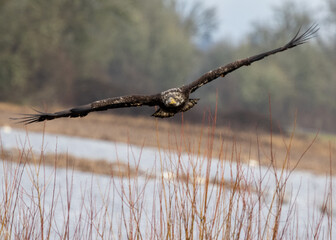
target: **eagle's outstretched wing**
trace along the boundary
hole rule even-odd
[[[152,106],[160,106],[159,110],[152,115],[156,117],[170,117],[179,112],[187,111],[197,103],[197,99],[189,99],[189,94],[193,92],[205,84],[219,77],[223,77],[227,74],[243,66],[247,66],[268,56],[297,46],[307,42],[310,38],[314,37],[316,32],[319,30],[318,25],[312,25],[303,34],[299,35],[300,29],[292,40],[285,45],[279,48],[266,52],[244,59],[233,62],[227,65],[208,72],[195,81],[180,88],[173,88],[158,94],[146,96],[140,95],[134,95],[111,98],[101,100],[85,105],[54,113],[46,113],[38,111],[34,114],[25,114],[21,117],[16,118],[12,118],[20,123],[31,124],[29,123],[40,122],[46,120],[51,120],[56,118],[69,117],[82,117],[93,111],[103,111],[109,109],[141,106],[145,105]]]
[[[305,43],[310,39],[314,37],[319,28],[316,23],[308,28],[305,32],[299,35],[301,29],[297,32],[293,39],[283,46],[270,51],[265,52],[251,57],[239,60],[213,70],[206,73],[196,80],[187,85],[186,85],[181,88],[185,91],[193,92],[202,86],[220,77],[223,77],[229,73],[243,66],[247,66],[251,64],[256,61],[258,61],[270,55],[278,53]]]
[[[95,111],[102,111],[115,108],[135,107],[144,105],[151,106],[159,105],[160,101],[160,93],[155,95],[151,95],[147,96],[137,95],[124,96],[112,98],[105,99],[93,102],[89,104],[84,105],[61,111],[53,113],[42,112],[35,110],[38,113],[32,114],[21,114],[24,116],[16,118],[12,118],[10,119],[15,120],[19,123],[30,124],[30,123],[39,122],[46,120],[50,120],[58,118],[68,117],[72,118],[85,116],[89,113]]]

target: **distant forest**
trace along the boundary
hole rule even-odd
[[[208,9],[197,3],[184,9],[182,5],[173,0],[148,0],[144,1],[130,0],[103,0],[99,1],[85,0],[32,0],[28,1],[16,0],[0,0],[0,101],[27,104],[41,108],[47,105],[56,105],[69,106],[87,103],[99,99],[127,94],[147,94],[154,93],[192,81],[205,72],[235,60],[283,45],[303,26],[303,30],[316,21],[310,11],[288,2],[274,10],[274,22],[251,24],[251,31],[241,43],[234,43],[224,39],[203,49],[196,43],[211,37],[211,33],[216,30],[215,9]],[[194,108],[190,114],[201,121],[205,111],[214,109],[217,101],[218,118],[223,118],[227,112],[246,111],[269,115],[269,95],[271,99],[272,115],[284,126],[292,125],[297,112],[297,124],[303,128],[336,132],[336,1],[325,0],[329,11],[322,22],[318,22],[321,28],[330,29],[330,34],[323,38],[319,37],[302,46],[271,57],[235,72],[223,79],[217,80],[194,94],[202,99],[199,107]],[[142,111],[126,110],[127,114],[141,114]]]

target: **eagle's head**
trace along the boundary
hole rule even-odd
[[[171,108],[179,107],[183,106],[188,98],[188,96],[185,96],[185,95],[180,88],[174,88],[170,89],[161,93],[161,98],[163,103],[166,107]]]

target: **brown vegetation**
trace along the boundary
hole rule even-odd
[[[93,178],[84,180],[85,186],[77,185],[80,181],[77,174],[68,170],[61,180],[56,183],[56,167],[50,176],[45,174],[47,161],[53,162],[55,166],[64,164],[67,169],[74,169],[80,163],[68,156],[46,156],[43,151],[36,153],[18,149],[18,153],[2,151],[2,156],[22,164],[2,163],[3,175],[0,188],[4,190],[0,200],[0,238],[5,239],[19,238],[24,239],[95,239],[100,238],[115,239],[272,239],[300,239],[305,238],[332,239],[333,205],[332,168],[329,172],[322,201],[314,202],[311,209],[297,209],[299,189],[295,189],[289,197],[287,191],[290,187],[289,178],[302,158],[294,159],[290,157],[296,141],[293,137],[283,137],[285,148],[280,150],[276,147],[281,136],[275,136],[267,143],[262,133],[257,139],[257,146],[249,146],[251,156],[254,149],[260,149],[257,161],[270,155],[270,164],[266,174],[256,175],[247,172],[260,169],[247,166],[247,170],[241,165],[246,159],[243,149],[244,138],[250,136],[240,132],[232,136],[230,130],[226,129],[222,138],[215,126],[215,119],[211,119],[207,127],[190,125],[184,123],[180,126],[159,121],[153,123],[154,132],[158,135],[168,132],[164,137],[156,137],[156,147],[164,146],[176,152],[177,156],[187,153],[189,157],[185,159],[178,157],[157,158],[159,169],[156,178],[150,175],[144,175],[138,167],[140,162],[136,162],[132,171],[128,163],[116,167],[129,169],[122,178],[104,178],[104,184]],[[119,117],[103,115],[91,115],[97,119],[104,118],[115,120]],[[314,141],[307,141],[300,154],[304,155]],[[229,161],[211,161],[218,154],[219,159],[226,159]],[[141,128],[128,126],[131,132]],[[84,171],[92,167],[91,163],[87,163]],[[106,164],[105,168],[113,169],[113,164]],[[222,143],[220,148],[215,147],[218,141]],[[279,152],[285,155],[284,159],[279,158]],[[84,123],[91,117],[77,121]],[[274,187],[267,187],[270,182],[274,182]],[[75,185],[80,186],[81,191],[76,191]],[[306,216],[303,226],[302,216]],[[90,127],[87,123],[81,127]],[[216,172],[210,171],[215,166]],[[132,119],[137,122],[143,119]],[[201,158],[196,154],[204,154]],[[333,157],[329,157],[330,165]],[[102,165],[107,163],[97,162]]]
[[[123,177],[128,176],[133,177],[136,170],[127,164],[118,161],[108,162],[104,160],[97,160],[93,161],[89,159],[83,158],[79,158],[72,156],[68,154],[44,154],[41,156],[37,156],[32,152],[23,152],[18,149],[11,149],[9,150],[1,150],[0,158],[5,161],[28,164],[38,164],[42,162],[46,165],[53,166],[60,168],[69,168],[80,171],[85,172],[91,172],[95,174],[99,174],[108,175],[116,177]],[[138,172],[141,173],[141,171]]]
[[[205,119],[203,124],[190,124],[186,122],[182,124],[177,124],[169,120],[158,120],[151,117],[139,117],[119,116],[111,114],[95,114],[95,113],[81,119],[62,119],[46,123],[45,132],[49,133],[60,134],[113,141],[121,142],[148,147],[157,147],[188,152],[193,152],[196,154],[207,154],[208,148],[207,137],[206,139],[208,121],[212,122],[212,120]],[[225,127],[217,127],[214,133],[213,147],[212,157],[218,157],[221,149],[231,147],[234,141],[236,148],[236,154],[239,154],[241,160],[247,163],[252,160],[260,159],[262,165],[270,165],[272,159],[277,159],[274,165],[281,167],[283,163],[287,158],[291,159],[290,164],[295,164],[302,157],[302,153],[305,153],[303,158],[298,165],[299,169],[312,171],[320,174],[329,173],[330,167],[330,154],[334,153],[334,146],[331,138],[318,134],[315,140],[315,135],[296,133],[293,137],[280,134],[273,134],[271,139],[270,134],[256,129],[242,130],[244,131],[235,130]],[[12,122],[8,119],[18,113],[27,113],[32,111],[30,108],[2,103],[0,105],[0,125],[8,125],[15,128],[27,128],[28,131],[33,131],[42,132],[44,129],[44,123],[30,125],[26,126]],[[184,141],[182,145],[177,146],[176,139],[181,139],[181,134],[188,136],[188,140]],[[336,164],[332,164],[332,169],[335,173]],[[200,144],[198,148],[192,147],[199,143]],[[269,151],[271,145],[272,147],[272,153]],[[286,156],[289,149],[290,155]],[[331,141],[331,153],[329,145]],[[176,117],[184,117],[180,115]],[[310,147],[309,151],[305,152]]]

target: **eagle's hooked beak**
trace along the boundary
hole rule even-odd
[[[171,96],[168,100],[169,105],[174,105],[172,106],[176,105],[176,102],[174,98],[172,97]]]

